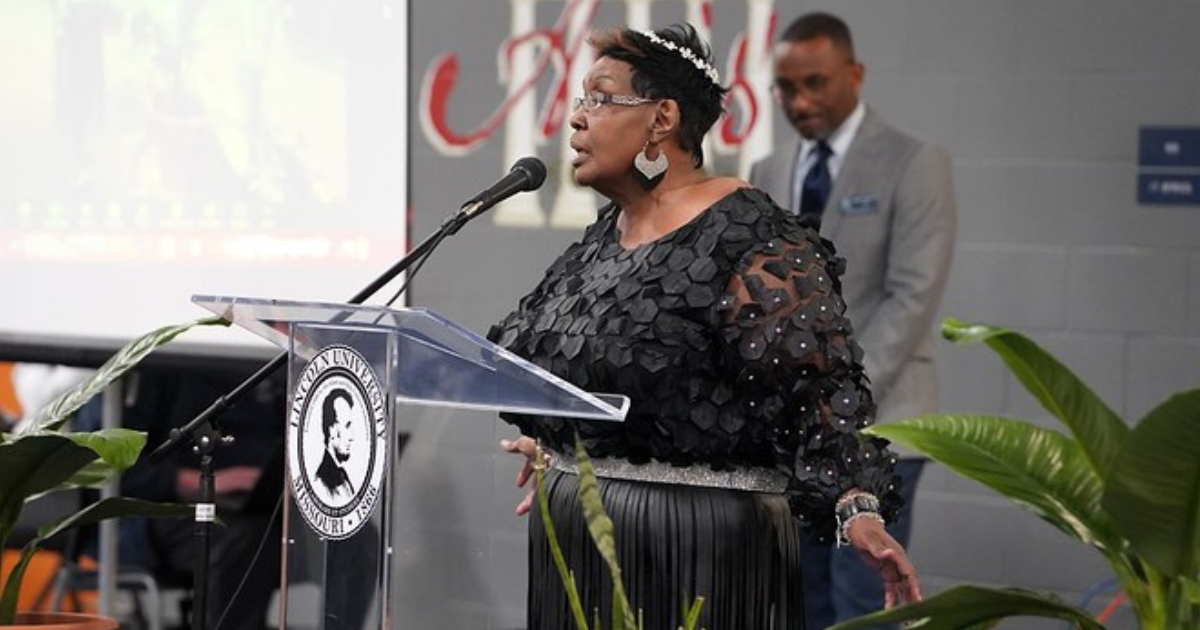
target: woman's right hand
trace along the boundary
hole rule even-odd
[[[515,440],[500,440],[500,446],[507,452],[524,456],[525,460],[517,476],[516,481],[518,487],[526,487],[530,480],[535,477],[535,464],[537,456],[537,442],[532,438],[523,436]],[[535,488],[531,487],[523,499],[517,506],[515,511],[518,516],[524,516],[532,509]]]

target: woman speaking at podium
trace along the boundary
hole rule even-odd
[[[550,266],[541,282],[488,334],[492,340],[587,391],[624,394],[632,400],[626,423],[606,423],[526,416],[505,416],[526,436],[501,445],[528,458],[517,483],[527,484],[536,440],[554,455],[546,479],[553,523],[583,598],[586,617],[598,611],[608,626],[612,588],[606,567],[590,540],[580,505],[572,448],[578,430],[597,472],[605,506],[614,522],[617,551],[631,605],[642,612],[647,630],[680,628],[685,605],[704,597],[700,626],[712,630],[794,629],[803,627],[797,527],[807,528],[826,543],[854,545],[878,569],[890,603],[920,598],[918,579],[903,550],[882,528],[899,506],[892,454],[881,439],[861,440],[856,430],[870,424],[874,407],[838,286],[844,263],[821,238],[744,181],[705,173],[702,139],[721,114],[724,93],[708,47],[688,24],[655,31],[616,30],[591,36],[595,57],[570,120],[575,181],[609,198],[594,224]],[[528,626],[531,630],[572,628],[572,615],[538,516],[530,519]],[[531,495],[517,509],[528,513]]]

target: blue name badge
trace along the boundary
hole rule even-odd
[[[862,195],[854,195],[843,198],[840,202],[838,209],[840,214],[847,216],[860,216],[874,214],[880,212],[880,201],[878,195],[866,194]]]

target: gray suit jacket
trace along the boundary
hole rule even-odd
[[[848,264],[841,286],[857,341],[865,348],[865,368],[878,405],[878,421],[898,420],[938,409],[937,376],[934,365],[933,331],[950,268],[956,232],[956,209],[950,159],[943,150],[904,134],[890,126],[868,107],[861,125],[845,157],[822,216],[821,235],[833,242]],[[750,180],[783,207],[789,207],[800,137],[796,137],[754,166]]]

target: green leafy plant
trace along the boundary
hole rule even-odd
[[[1132,607],[1142,630],[1200,630],[1200,388],[1179,392],[1154,408],[1131,428],[1066,366],[1025,336],[1004,328],[945,320],[942,335],[958,344],[983,343],[996,352],[1021,384],[1067,429],[1065,433],[1037,427],[1028,422],[989,415],[929,414],[893,424],[875,426],[863,431],[907,446],[1017,502],[1069,536],[1095,549],[1108,561]],[[1065,619],[1079,628],[1103,628],[1090,614],[1049,596],[1021,590],[956,587],[922,602],[876,613],[834,626],[838,630],[849,630],[886,622],[921,620],[923,630],[991,627],[1007,616],[1035,616]]]
[[[576,434],[575,444],[579,482],[579,496],[588,527],[589,534],[609,569],[613,585],[612,630],[643,630],[643,620],[640,614],[635,615],[623,586],[622,574],[617,557],[613,523],[603,506],[597,478],[580,436]],[[573,574],[568,567],[557,539],[551,518],[548,498],[544,490],[544,465],[536,468],[537,498],[548,541],[556,567],[564,586],[578,630],[590,630]],[[697,626],[704,599],[698,596],[686,611],[684,625],[678,630],[694,630]],[[601,626],[599,611],[595,611],[592,627],[599,630]],[[535,461],[545,462],[544,453],[539,447]]]
[[[0,433],[0,526],[0,548],[6,544],[26,504],[54,492],[98,487],[135,463],[145,443],[145,433],[118,428],[111,428],[88,432],[73,432],[63,429],[71,416],[89,400],[133,368],[155,349],[195,326],[228,324],[219,318],[211,317],[189,323],[161,328],[130,342],[109,359],[93,376],[63,394],[37,412],[32,421],[15,434]],[[122,516],[178,517],[190,514],[191,506],[161,504],[114,496],[92,504],[62,519],[41,526],[34,537],[25,544],[0,593],[0,626],[12,624],[16,613],[17,599],[25,572],[36,551],[49,539],[68,529]]]

